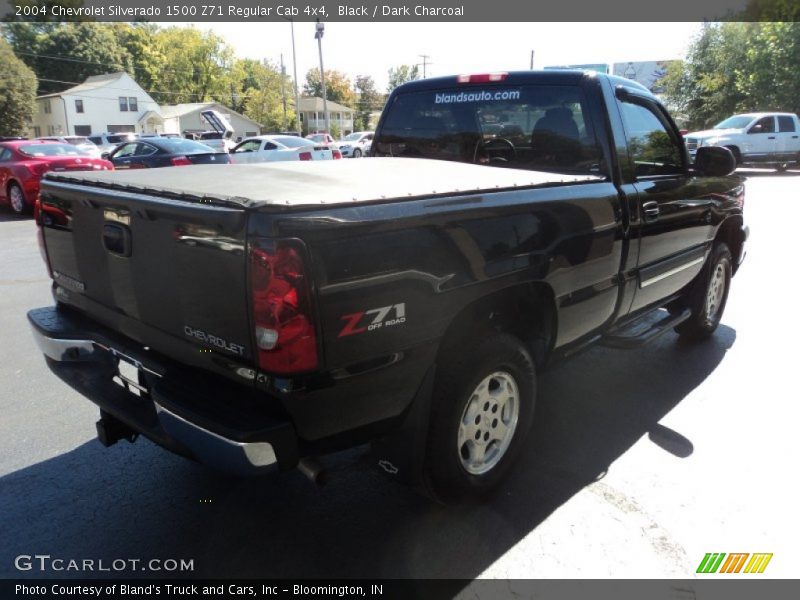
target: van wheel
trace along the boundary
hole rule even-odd
[[[687,305],[691,312],[691,317],[676,327],[676,331],[682,338],[698,340],[710,337],[718,327],[727,301],[732,272],[732,257],[727,245],[721,242],[715,242],[710,256],[697,280],[691,285],[687,298]]]
[[[453,361],[442,366],[435,387],[426,461],[426,472],[433,495],[442,502],[452,502],[478,497],[493,490],[508,472],[519,453],[533,419],[536,391],[535,366],[530,354],[519,340],[507,334],[498,334],[474,344]]]
[[[28,210],[28,204],[25,199],[24,194],[21,188],[18,184],[12,182],[8,188],[8,195],[9,203],[15,214],[22,215]]]

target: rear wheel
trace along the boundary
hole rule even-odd
[[[704,339],[710,337],[718,327],[727,301],[732,273],[732,257],[727,245],[721,242],[715,242],[711,254],[700,275],[690,288],[686,300],[686,304],[691,311],[691,317],[676,327],[676,332],[682,337],[688,339]]]
[[[15,213],[20,215],[25,213],[29,208],[21,187],[17,184],[12,182],[8,188],[8,197],[10,206]]]
[[[727,148],[731,151],[735,159],[735,162],[737,167],[741,166],[742,162],[742,159],[740,151],[737,146],[728,146]]]
[[[536,384],[535,367],[531,356],[519,340],[507,334],[499,334],[475,343],[452,362],[445,361],[437,378],[426,462],[428,478],[434,495],[442,501],[450,502],[478,497],[493,490],[508,472],[521,449],[526,434],[532,423],[534,411]]]
[[[353,152],[353,157],[355,158],[359,158],[362,156],[362,152],[360,149],[356,148]]]

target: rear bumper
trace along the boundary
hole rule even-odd
[[[140,345],[108,330],[75,312],[54,307],[31,310],[28,317],[36,341],[51,371],[73,388],[99,406],[103,412],[169,450],[220,470],[242,475],[256,475],[295,467],[298,461],[297,437],[291,421],[279,413],[270,397],[249,388],[215,378],[211,375],[170,363],[168,359],[156,356]],[[118,364],[123,361],[134,367],[145,392],[138,392],[130,385],[120,385]]]

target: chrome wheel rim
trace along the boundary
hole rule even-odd
[[[12,209],[17,213],[22,213],[24,209],[24,198],[21,190],[17,185],[12,185],[9,189],[9,198]]]
[[[721,304],[724,296],[726,283],[725,282],[725,265],[721,262],[715,266],[708,288],[706,299],[706,308],[705,315],[707,323],[713,323],[719,313]]]
[[[508,449],[515,432],[519,416],[519,388],[513,376],[507,372],[499,371],[491,374],[482,380],[470,395],[461,416],[458,433],[457,448],[462,467],[469,473],[475,475],[485,474],[496,466]]]

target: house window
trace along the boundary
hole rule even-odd
[[[45,99],[43,104],[43,108],[44,114],[51,114],[51,104],[50,99]]]
[[[299,117],[300,123],[303,123],[305,120],[304,113],[299,113]]]
[[[54,125],[48,125],[48,135],[51,136],[55,135],[56,132],[55,127]]]
[[[75,125],[74,127],[75,135],[80,136],[88,136],[92,133],[90,125]]]
[[[121,112],[126,112],[129,110],[128,107],[128,98],[126,97],[119,97],[119,107]]]
[[[138,107],[137,98],[135,97],[129,97],[128,100],[129,111],[134,112],[138,112]]]
[[[76,113],[84,113],[84,109],[83,100],[81,99],[76,99],[75,102],[75,107]]]
[[[41,137],[41,128],[38,126],[34,126],[33,131],[34,129],[34,137]]]

